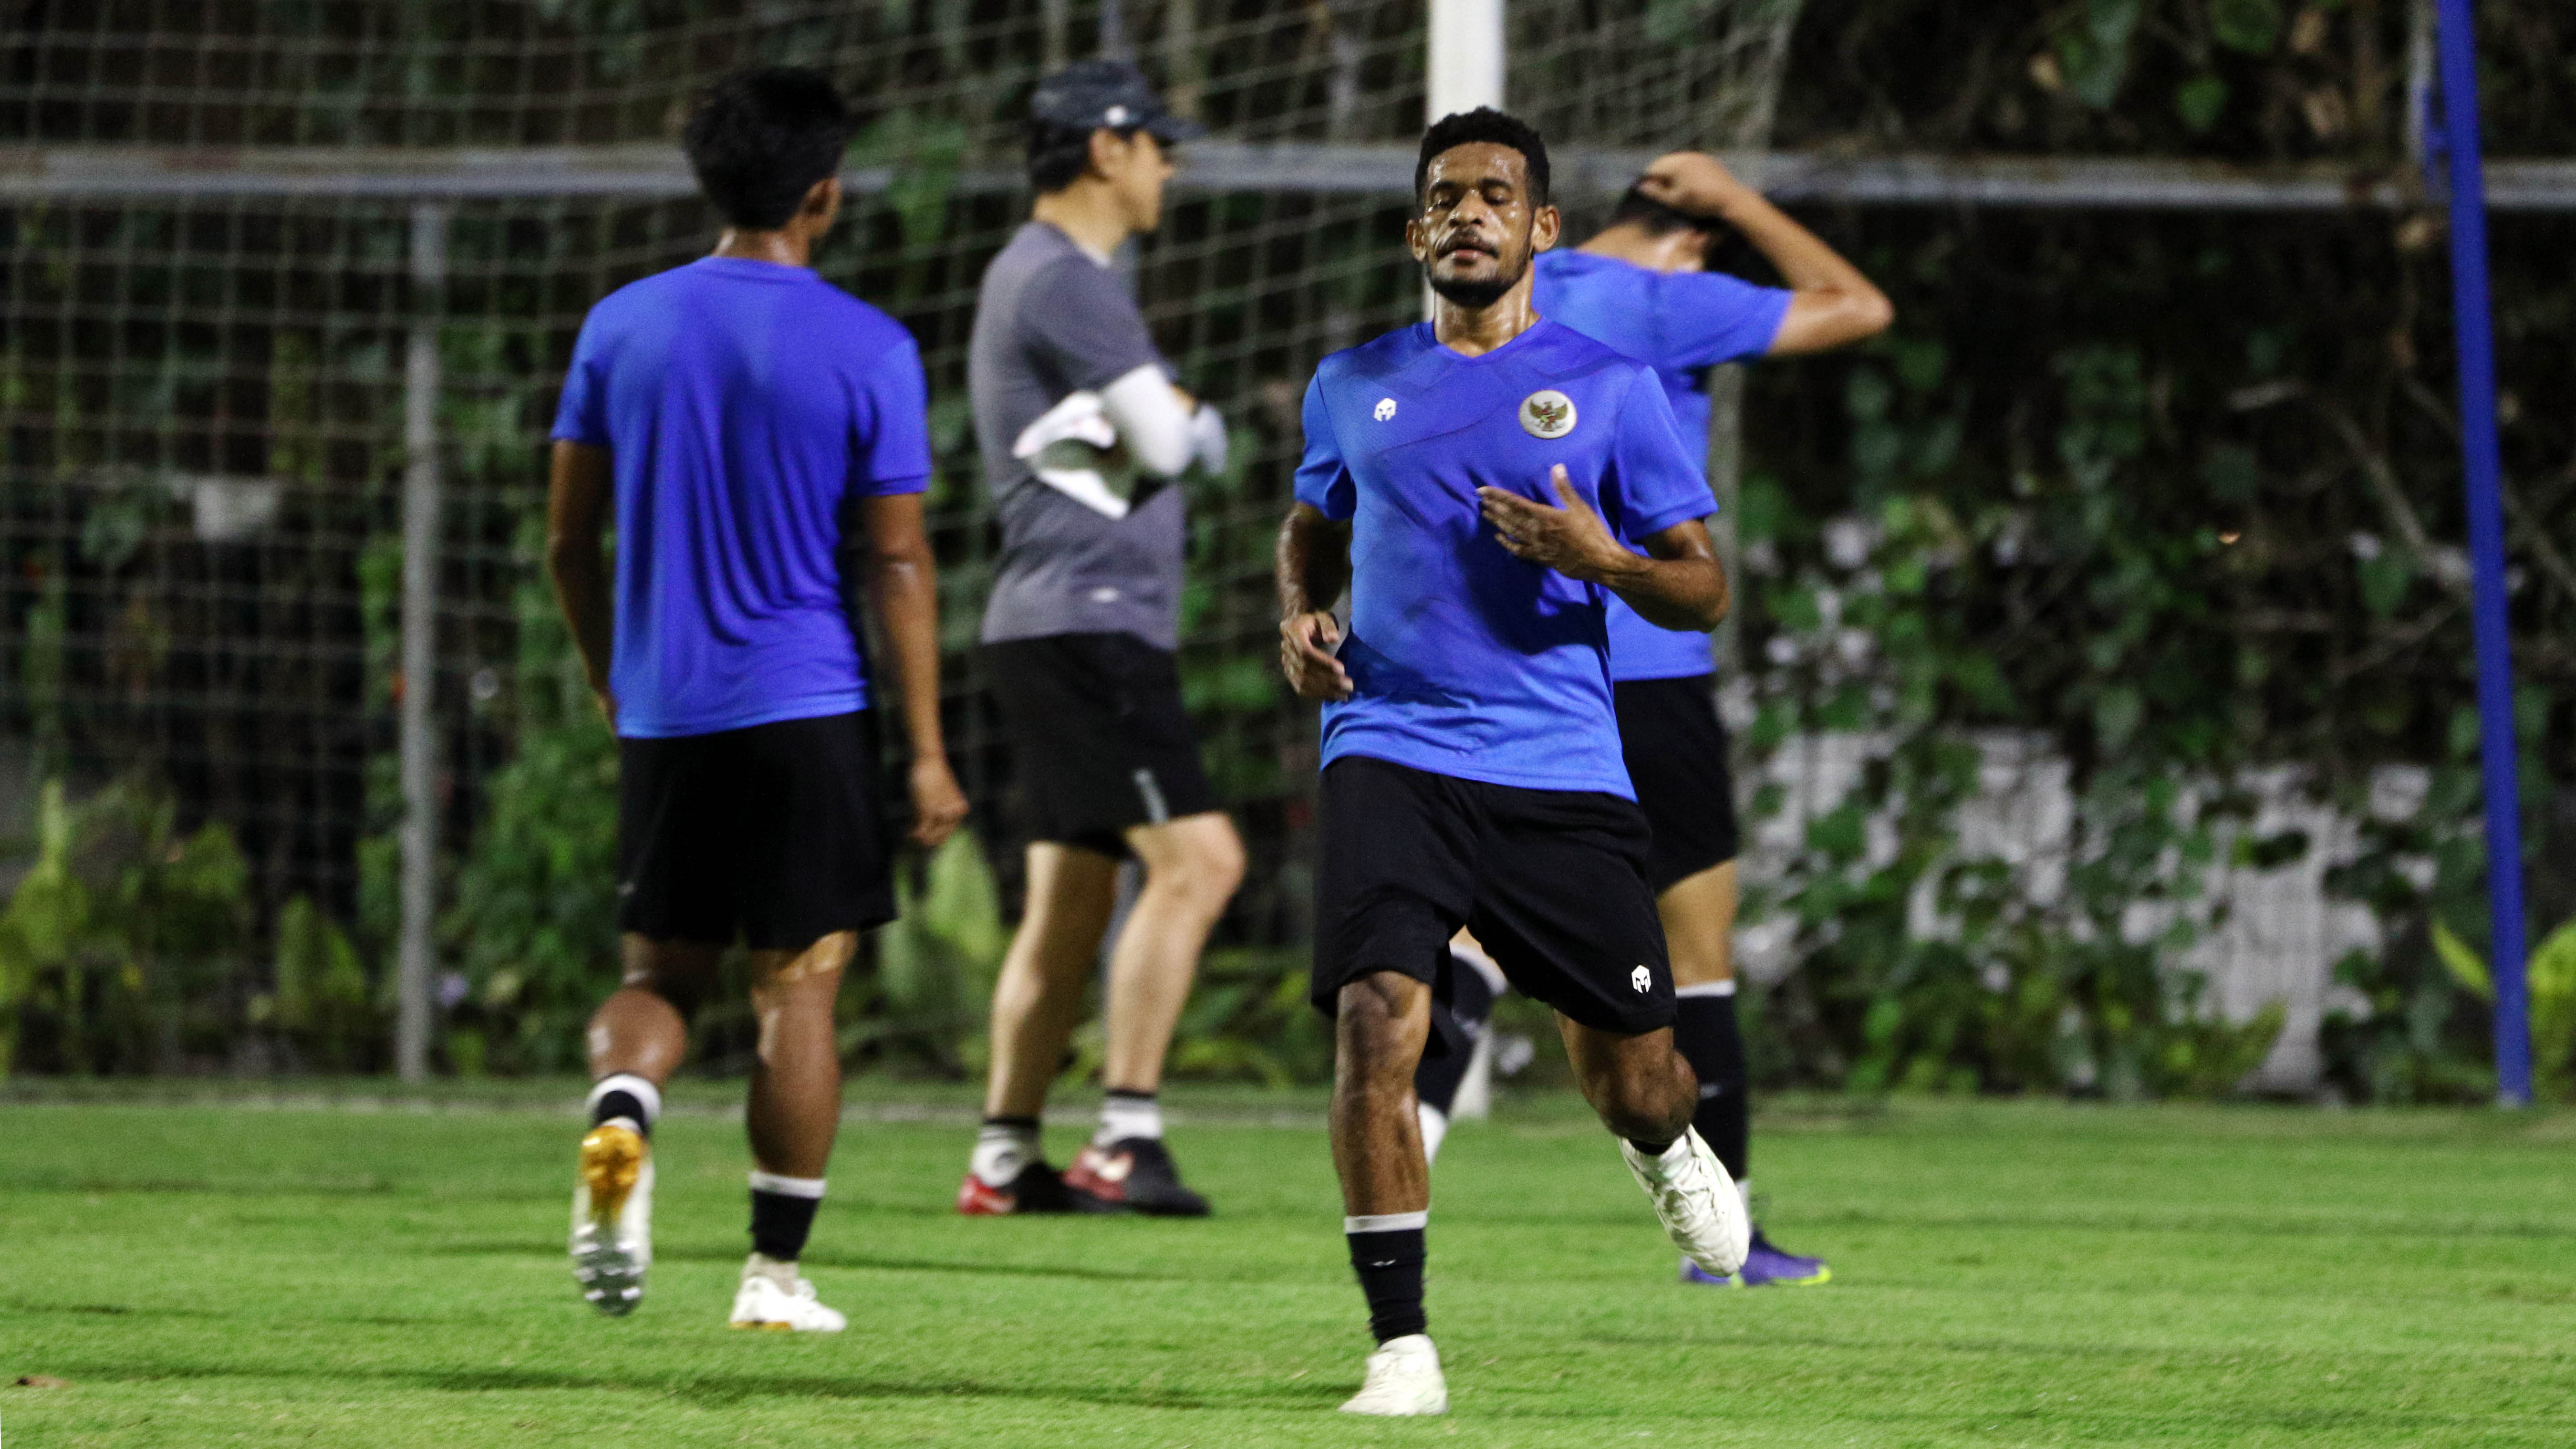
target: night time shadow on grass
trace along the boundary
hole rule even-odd
[[[755,1374],[628,1375],[522,1367],[433,1369],[337,1368],[308,1375],[233,1370],[203,1365],[144,1370],[117,1364],[72,1364],[65,1371],[88,1383],[285,1379],[339,1382],[359,1381],[440,1392],[616,1392],[675,1398],[699,1407],[724,1408],[770,1397],[828,1401],[960,1401],[981,1400],[1080,1404],[1103,1408],[1193,1411],[1303,1408],[1347,1396],[1349,1385],[1324,1381],[1252,1385],[1220,1394],[1105,1391],[1068,1386],[1011,1386],[962,1377],[933,1380],[848,1376]]]
[[[905,1272],[1103,1282],[1150,1283],[1185,1283],[1205,1281],[1200,1275],[1092,1268],[1057,1264],[1017,1264],[877,1256],[839,1252],[808,1252],[801,1261],[807,1266],[839,1270]],[[523,1239],[481,1239],[428,1244],[411,1251],[422,1257],[493,1257],[563,1259],[566,1253],[560,1241],[539,1242]],[[739,1264],[743,1251],[731,1248],[665,1247],[656,1249],[655,1262]]]

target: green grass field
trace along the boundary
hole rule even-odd
[[[560,1250],[575,1126],[567,1114],[498,1110],[360,1112],[37,1102],[0,1107],[0,1446],[981,1444],[985,1445],[1772,1444],[1900,1446],[2058,1444],[2425,1445],[2576,1444],[2576,1117],[1988,1104],[1812,1105],[1765,1118],[1756,1161],[1777,1237],[1834,1259],[1833,1285],[1749,1293],[1687,1289],[1609,1144],[1565,1102],[1522,1103],[1456,1133],[1436,1177],[1430,1309],[1454,1399],[1446,1421],[1362,1422],[1334,1414],[1367,1348],[1314,1099],[1179,1094],[1175,1147],[1221,1213],[1211,1221],[959,1220],[947,1210],[968,1137],[953,1097],[934,1122],[853,1121],[843,1135],[808,1271],[853,1326],[837,1338],[728,1332],[722,1321],[744,1242],[740,1131],[717,1115],[672,1116],[660,1130],[659,1256],[646,1306],[628,1321],[598,1321],[576,1297]],[[4,1387],[21,1374],[58,1375],[68,1388]]]

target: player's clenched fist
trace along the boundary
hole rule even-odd
[[[1334,653],[1342,638],[1338,624],[1331,611],[1317,610],[1294,615],[1281,622],[1281,663],[1287,680],[1299,698],[1318,700],[1342,700],[1353,694],[1352,680]]]
[[[911,766],[909,786],[914,809],[913,839],[925,848],[937,848],[962,824],[968,813],[968,802],[943,755],[916,759]]]
[[[1652,200],[1692,217],[1725,218],[1744,200],[1759,196],[1714,157],[1700,152],[1670,152],[1656,159],[1637,183],[1637,189]]]

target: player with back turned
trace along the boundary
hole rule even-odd
[[[1813,354],[1883,331],[1893,315],[1885,296],[1846,260],[1707,155],[1683,152],[1659,157],[1614,209],[1608,226],[1577,248],[1548,251],[1533,264],[1538,312],[1654,367],[1694,453],[1705,458],[1710,412],[1704,369],[1738,359]],[[1736,1012],[1731,954],[1739,828],[1708,640],[1700,633],[1661,629],[1615,598],[1608,603],[1612,672],[1625,761],[1654,838],[1647,875],[1656,891],[1679,997],[1676,1042],[1700,1078],[1695,1124],[1750,1202],[1748,1072]],[[1685,1258],[1682,1281],[1704,1285],[1815,1285],[1831,1277],[1825,1262],[1776,1248],[1756,1225],[1747,1262],[1730,1280],[1713,1277]],[[1427,1058],[1417,1080],[1427,1147],[1435,1154],[1468,1057],[1461,1050]],[[1440,1004],[1434,1030],[1461,1044],[1481,1034],[1494,997],[1482,970],[1457,973],[1452,999]],[[1713,238],[1724,227],[1737,231],[1778,270],[1786,288],[1763,287],[1706,267]]]
[[[1535,312],[1531,259],[1557,239],[1544,141],[1522,121],[1485,109],[1442,119],[1422,139],[1407,244],[1437,296],[1433,319],[1323,360],[1304,400],[1305,453],[1278,546],[1282,665],[1297,693],[1324,705],[1314,1001],[1335,1018],[1336,1070],[1330,1129],[1350,1251],[1379,1346],[1348,1412],[1406,1416],[1445,1412],[1446,1390],[1422,1303],[1429,1184],[1412,1086],[1455,930],[1472,928],[1514,986],[1555,1008],[1575,1076],[1676,1245],[1713,1275],[1740,1267],[1749,1231],[1734,1184],[1690,1124],[1697,1080],[1673,1042],[1674,988],[1645,863],[1650,841],[1622,760],[1612,697],[1605,604],[1614,595],[1663,628],[1708,630],[1725,614],[1728,590],[1702,519],[1714,509],[1653,370]],[[1331,611],[1346,581],[1352,593],[1347,639]]]
[[[836,1331],[845,1323],[798,1273],[838,1125],[840,1077],[832,1007],[859,933],[894,916],[871,686],[842,586],[845,533],[856,542],[910,744],[914,839],[934,846],[960,823],[967,807],[944,757],[938,701],[937,589],[921,499],[931,473],[924,374],[913,339],[895,320],[820,279],[807,263],[837,214],[849,117],[828,79],[814,70],[764,67],[716,84],[686,124],[686,153],[724,229],[711,256],[630,284],[597,303],[582,325],[554,427],[548,565],[572,635],[618,737],[621,984],[589,1021],[590,1124],[579,1153],[570,1251],[587,1298],[610,1315],[636,1307],[650,1259],[651,1135],[663,1085],[688,1053],[688,1015],[717,982],[719,960],[737,939],[747,946],[759,1042],[749,1095],[751,1241],[730,1319],[737,1328]],[[612,516],[618,538],[613,577],[602,546]]]

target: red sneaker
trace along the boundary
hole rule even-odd
[[[960,1185],[955,1207],[961,1215],[978,1216],[1071,1212],[1076,1207],[1061,1178],[1053,1168],[1042,1162],[1028,1163],[1007,1188],[993,1188],[970,1171]]]
[[[1078,1210],[1094,1212],[1128,1211],[1165,1216],[1207,1216],[1211,1210],[1205,1199],[1182,1183],[1167,1148],[1160,1139],[1134,1138],[1119,1140],[1107,1148],[1086,1145],[1061,1180]]]

